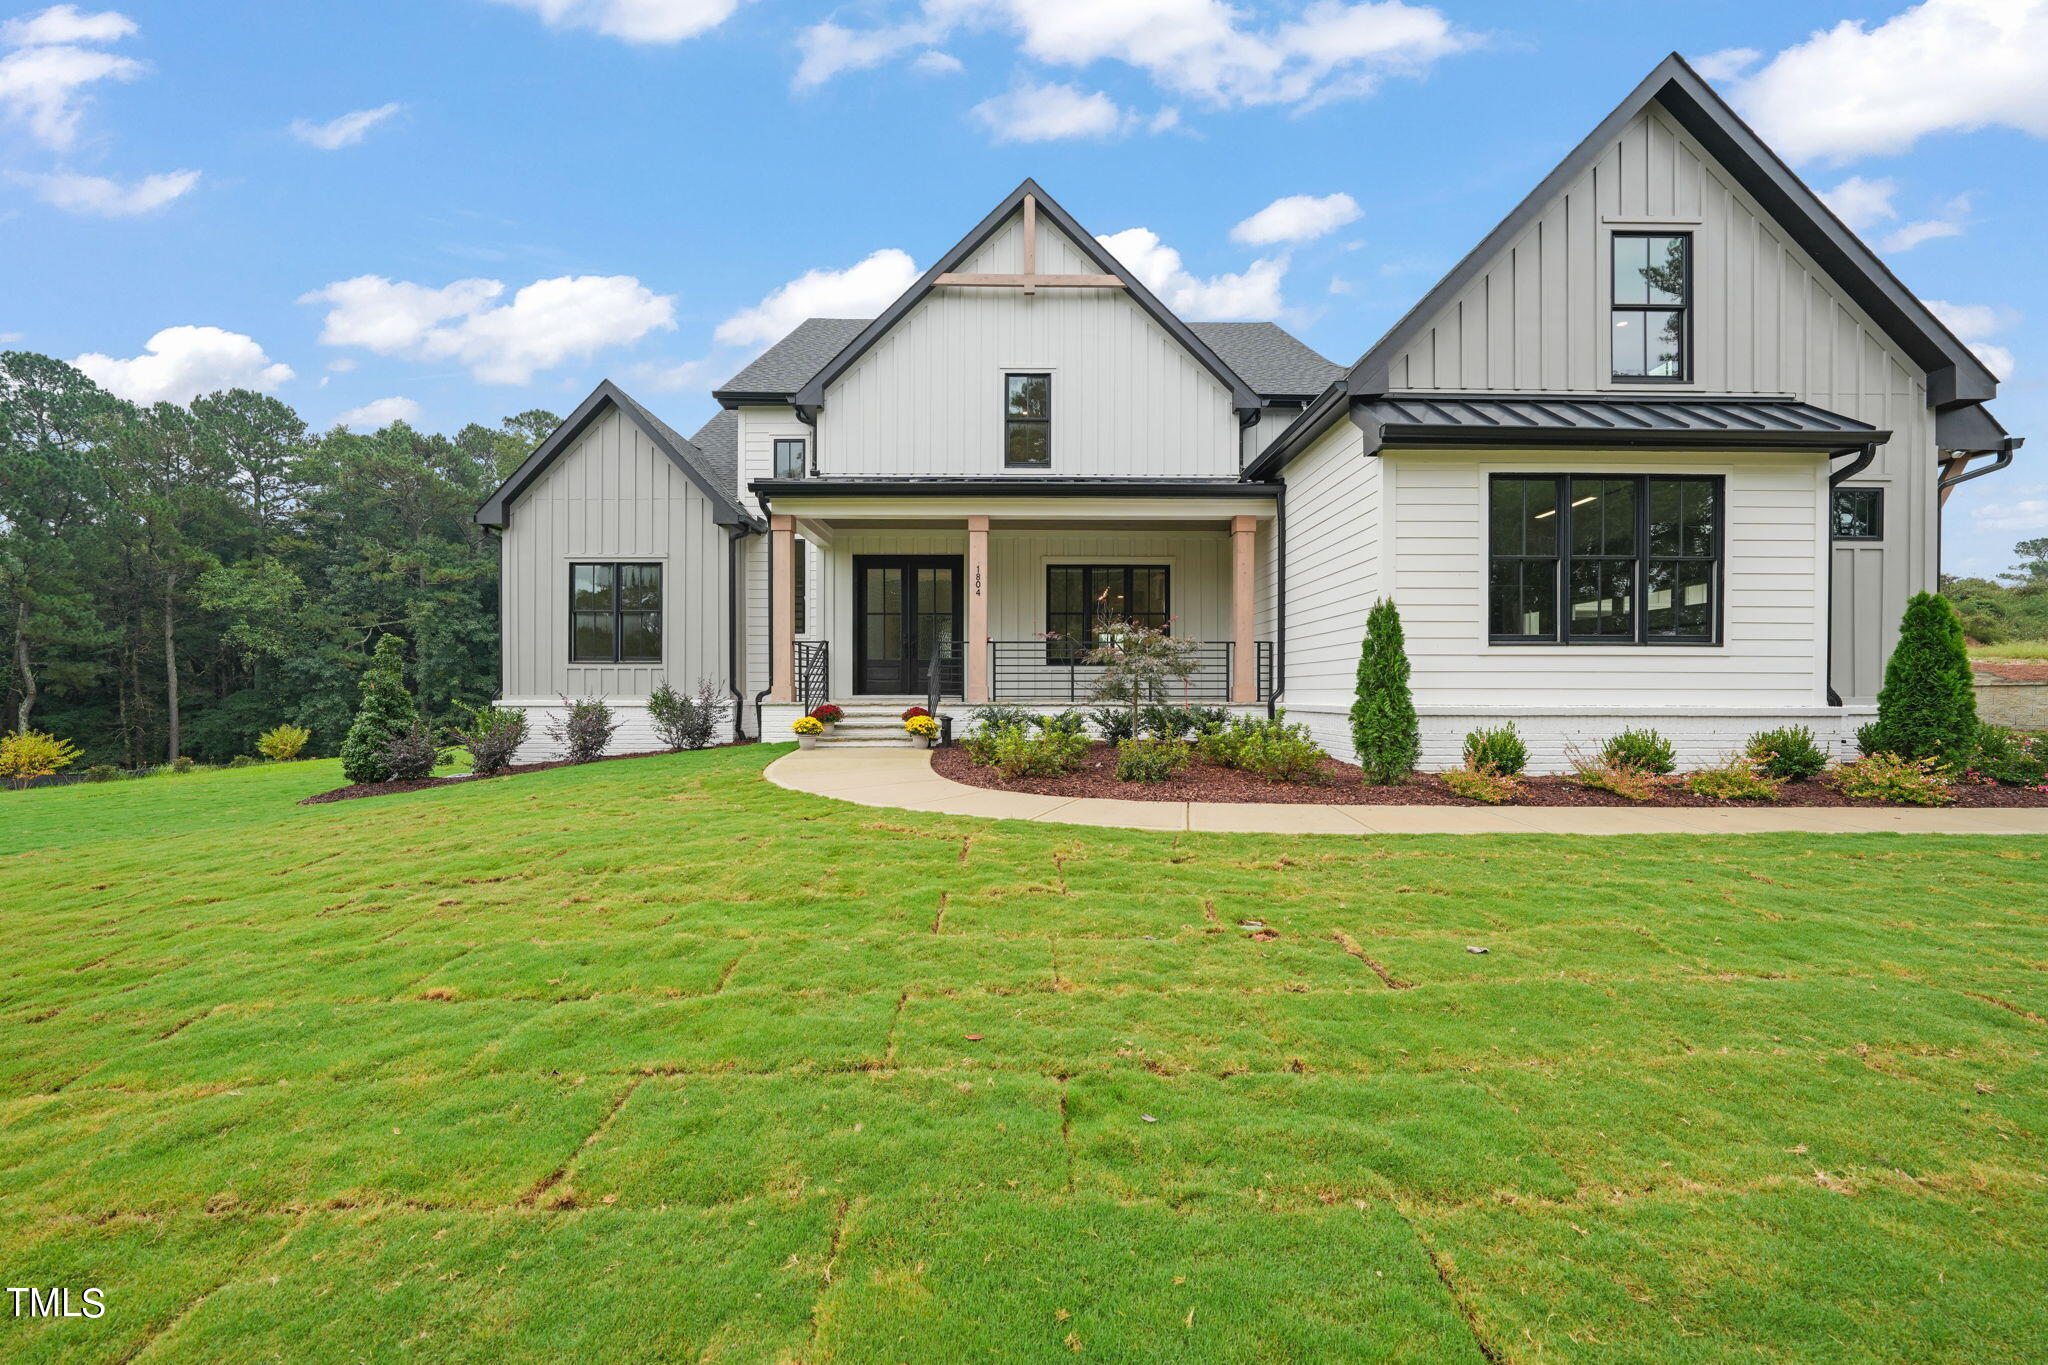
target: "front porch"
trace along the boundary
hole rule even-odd
[[[804,710],[822,702],[929,696],[936,667],[938,695],[969,704],[1081,706],[1090,703],[1102,669],[1087,662],[1091,627],[1104,617],[1160,625],[1195,643],[1196,671],[1172,691],[1177,701],[1246,706],[1268,702],[1277,685],[1273,491],[1222,480],[1160,487],[1160,481],[1088,480],[1084,489],[1040,477],[982,481],[996,487],[881,490],[861,481],[786,480],[757,486],[770,508],[770,702]]]

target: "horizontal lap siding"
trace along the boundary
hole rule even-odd
[[[635,425],[615,411],[596,422],[513,504],[502,542],[503,695],[524,701],[568,697],[644,698],[665,678],[685,690],[701,677],[723,682],[727,674],[726,532],[713,522],[710,501]],[[658,665],[572,665],[568,659],[568,581],[571,562],[635,561],[664,563],[663,661]]]
[[[1363,456],[1363,434],[1350,421],[1341,421],[1287,468],[1287,530],[1286,697],[1348,694],[1353,686],[1367,612],[1382,591],[1381,461]]]

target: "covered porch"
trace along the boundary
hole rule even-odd
[[[939,695],[973,704],[1086,705],[1102,671],[1087,661],[1093,627],[1102,619],[1139,620],[1195,642],[1195,672],[1172,690],[1178,701],[1255,706],[1275,695],[1276,489],[1226,480],[1056,480],[1040,476],[932,481],[791,479],[758,483],[770,520],[770,702],[794,707],[928,696],[936,666]]]

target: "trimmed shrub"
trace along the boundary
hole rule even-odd
[[[188,774],[194,771],[196,766],[195,760],[189,756],[180,755],[168,765],[171,772],[175,774]]]
[[[986,734],[986,742],[981,751],[988,756],[975,759],[994,769],[1005,779],[1058,776],[1072,771],[1090,749],[1088,736],[1055,729],[1028,729],[1020,727],[1005,727]],[[970,757],[976,757],[976,750],[969,748]]]
[[[2036,736],[1994,725],[1980,725],[1974,754],[1969,762],[1969,772],[1979,781],[2011,786],[2039,787],[2048,782],[2048,744]]]
[[[112,764],[96,764],[85,769],[83,775],[84,781],[96,783],[118,780],[121,776],[120,770]]]
[[[1511,722],[1496,728],[1480,728],[1469,732],[1464,741],[1463,756],[1467,770],[1485,769],[1498,776],[1513,777],[1524,772],[1528,759],[1528,749]]]
[[[349,783],[369,784],[388,780],[389,775],[380,754],[392,738],[409,728],[417,718],[414,701],[403,684],[403,641],[391,634],[381,635],[370,662],[361,674],[359,709],[341,748],[342,770]]]
[[[244,754],[239,754],[232,757],[226,765],[229,769],[240,769],[256,765],[259,760],[253,756]]]
[[[1237,752],[1235,766],[1272,782],[1321,782],[1324,777],[1323,764],[1328,755],[1313,741],[1306,725],[1289,725],[1277,719],[1258,721],[1248,726]]]
[[[1753,735],[1746,744],[1744,753],[1765,776],[1782,781],[1808,781],[1826,769],[1829,759],[1807,726],[1794,726],[1759,732]]]
[[[1930,757],[1911,759],[1879,752],[1855,763],[1841,765],[1831,771],[1827,778],[1845,797],[1919,806],[1950,805],[1955,797],[1941,760]]]
[[[1469,757],[1465,767],[1444,772],[1441,776],[1447,788],[1460,797],[1488,804],[1501,804],[1520,794],[1523,786],[1514,774],[1502,771],[1489,764],[1474,762]]]
[[[1078,710],[1068,709],[1056,713],[1035,717],[1035,723],[1041,730],[1076,736],[1087,737],[1087,716]]]
[[[1229,708],[1219,705],[1190,705],[1182,708],[1192,721],[1190,736],[1210,728],[1226,725],[1232,718],[1232,713]]]
[[[708,747],[714,740],[729,710],[729,700],[712,681],[700,679],[695,693],[686,697],[665,681],[650,694],[648,701],[649,716],[658,739],[669,751],[698,750]],[[823,724],[835,723],[840,709],[828,703],[810,713]],[[821,714],[829,710],[834,715]]]
[[[440,755],[430,727],[423,721],[416,718],[412,724],[389,740],[378,756],[388,774],[387,781],[414,781],[430,777]]]
[[[1357,674],[1356,699],[1350,712],[1353,743],[1365,780],[1383,785],[1401,782],[1413,771],[1420,755],[1419,727],[1409,685],[1411,668],[1405,654],[1404,634],[1398,610],[1392,600],[1380,599],[1370,611]]]
[[[1601,759],[1609,767],[1627,769],[1640,774],[1655,776],[1668,775],[1676,769],[1675,750],[1671,742],[1653,729],[1629,729],[1617,734],[1606,742],[1601,751]]]
[[[1236,767],[1246,733],[1246,717],[1217,726],[1207,727],[1196,735],[1193,744],[1196,755],[1204,762],[1226,767]]]
[[[619,725],[610,708],[600,699],[570,699],[561,697],[562,713],[550,723],[545,732],[547,738],[562,749],[564,758],[571,763],[584,763],[602,757]]]
[[[1684,780],[1685,789],[1694,795],[1722,801],[1775,801],[1783,781],[1767,774],[1758,760],[1745,754],[1731,756],[1718,766],[1699,770],[1687,775]]]
[[[1000,728],[1013,728],[1029,726],[1036,722],[1036,714],[1024,708],[997,704],[990,704],[977,707],[972,714],[977,732]]]
[[[1118,744],[1115,771],[1118,781],[1153,783],[1167,781],[1177,774],[1189,761],[1188,747],[1174,738],[1131,738]]]
[[[526,739],[528,722],[524,710],[484,706],[468,707],[469,719],[455,730],[453,738],[471,754],[473,771],[479,776],[494,776],[510,766],[517,751]]]
[[[77,761],[81,751],[68,740],[61,740],[43,731],[23,730],[0,737],[0,776],[20,788],[39,778],[53,775]]]
[[[265,758],[275,762],[293,761],[303,753],[311,738],[311,733],[307,728],[286,723],[275,726],[259,735],[256,746],[259,753]]]
[[[1135,737],[1136,733],[1132,710],[1122,707],[1101,707],[1088,712],[1086,717],[1093,723],[1105,742],[1115,744]]]
[[[1878,719],[1858,732],[1858,742],[1866,755],[1886,754],[1909,759],[1931,758],[1955,766],[1967,760],[1979,735],[1974,694],[1963,628],[1950,603],[1938,593],[1918,593],[1907,603],[1897,643],[1888,662],[1878,700]]]
[[[1656,777],[1640,769],[1611,761],[1604,752],[1598,757],[1587,756],[1573,747],[1567,746],[1567,757],[1574,770],[1573,780],[1590,789],[1606,791],[1633,801],[1648,801],[1656,795],[1659,786]]]

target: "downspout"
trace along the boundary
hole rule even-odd
[[[1991,463],[1974,470],[1967,470],[1944,476],[1938,481],[1939,502],[1945,503],[1949,491],[1963,482],[1997,472],[2013,464],[2014,452],[2024,443],[2024,438],[2008,437],[1996,452],[1970,452],[1970,455],[1995,453],[1995,458]]]
[[[1826,549],[1827,560],[1824,677],[1827,705],[1839,708],[1845,703],[1832,684],[1833,639],[1832,627],[1834,600],[1833,590],[1835,553],[1833,547],[1833,491],[1838,485],[1869,467],[1876,457],[1876,444],[1866,444],[1848,465],[1829,474],[1829,500],[1825,512],[1828,539]]]
[[[1287,534],[1286,511],[1287,486],[1283,481],[1279,486],[1276,497],[1275,536],[1275,646],[1273,676],[1273,688],[1268,700],[1268,717],[1277,717],[1278,703],[1285,687],[1286,645]]]
[[[766,739],[763,723],[763,701],[774,685],[774,660],[775,650],[771,639],[767,652],[768,674],[767,685],[754,695],[753,704],[756,723],[756,738]],[[774,555],[772,551],[767,555],[766,585],[769,618],[772,623],[775,585],[774,570]],[[770,499],[761,498],[763,517],[770,515]]]
[[[737,685],[741,670],[743,615],[743,597],[740,574],[741,562],[740,548],[743,538],[755,532],[750,523],[742,522],[734,525],[729,531],[728,552],[728,690],[734,702],[735,742],[744,739],[743,718],[745,710],[745,697]]]

